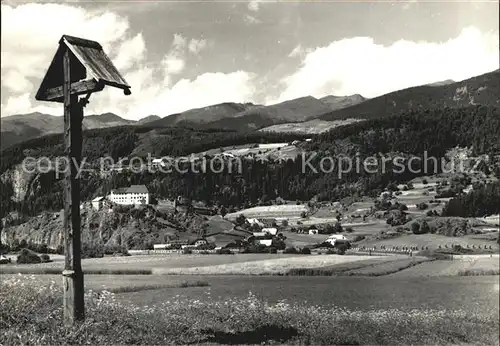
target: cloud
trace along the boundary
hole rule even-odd
[[[254,96],[255,90],[253,82],[255,75],[244,71],[238,71],[230,73],[205,73],[193,79],[182,79],[178,81],[171,87],[164,87],[159,85],[142,88],[140,95],[135,96],[136,99],[140,98],[140,103],[128,98],[123,100],[121,105],[109,111],[116,112],[121,111],[120,115],[124,116],[131,119],[137,119],[149,115],[154,114],[162,116],[176,113],[195,108],[205,107],[210,105],[229,101],[238,102],[246,102]],[[146,82],[151,76],[150,72],[143,75],[136,75],[137,79],[134,83],[140,84]]]
[[[153,60],[148,57],[147,42],[142,33],[133,31],[129,23],[128,18],[109,11],[93,12],[66,4],[27,4],[13,7],[2,4],[2,49],[1,53],[2,97],[1,111],[2,115],[29,113],[35,111],[62,116],[62,105],[35,101],[34,96],[45,72],[57,48],[57,43],[62,35],[67,34],[97,40],[102,44],[103,48],[131,86],[132,95],[125,96],[122,91],[115,88],[106,88],[101,92],[93,94],[85,110],[85,114],[100,114],[106,112],[112,112],[129,119],[138,119],[153,114],[163,116],[190,109],[227,101],[242,102],[251,101],[255,92],[254,83],[255,75],[244,71],[237,71],[230,73],[205,73],[189,79],[181,77],[187,66],[189,55],[197,55],[212,44],[208,40],[201,38],[189,38],[178,33],[173,35],[170,47],[162,56]]]
[[[185,65],[185,61],[181,58],[180,58],[173,56],[166,56],[162,61],[161,65],[163,65],[165,70],[164,70],[167,75],[176,75],[180,73],[184,70]]]
[[[412,5],[418,3],[418,0],[403,0],[402,2],[401,0],[402,9],[404,10],[408,10],[413,7],[412,6]]]
[[[248,4],[248,9],[251,11],[255,12],[259,11],[260,3],[262,1],[255,0],[254,1],[250,1]]]
[[[15,92],[22,92],[31,89],[33,85],[26,77],[17,70],[11,68],[2,78],[2,85],[10,89]]]
[[[299,44],[289,53],[288,57],[293,58],[294,58],[298,57],[303,58],[304,56],[312,51],[312,49],[308,48],[303,48],[301,44]]]
[[[186,38],[185,38],[180,34],[174,34],[174,37],[172,43],[172,51],[178,52],[182,52],[186,48],[187,42]]]
[[[247,24],[258,24],[262,23],[262,21],[251,15],[245,13],[244,20]]]
[[[118,49],[117,55],[113,62],[119,71],[123,71],[129,69],[145,58],[146,51],[146,47],[142,32],[134,37],[122,43]]]
[[[498,68],[499,54],[498,32],[482,32],[473,26],[463,29],[457,37],[444,42],[415,42],[400,40],[389,46],[378,45],[370,37],[356,37],[333,42],[326,47],[319,47],[305,55],[297,71],[281,80],[282,91],[279,97],[268,102],[278,102],[306,95],[321,97],[329,94],[346,95],[358,93],[368,97],[374,97],[400,89],[447,79],[463,80]]]
[[[207,47],[207,40],[203,39],[191,39],[190,43],[189,41],[188,49],[191,53],[196,54],[200,53],[201,51]]]

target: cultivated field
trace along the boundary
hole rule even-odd
[[[387,239],[369,239],[359,242],[358,246],[375,247],[380,248],[383,244],[386,248],[408,246],[428,247],[429,250],[437,250],[440,245],[443,250],[447,248],[451,249],[455,245],[460,245],[466,249],[468,245],[472,251],[472,246],[479,250],[479,245],[483,250],[486,245],[488,252],[490,246],[492,247],[491,252],[498,252],[499,246],[494,241],[482,239],[475,236],[452,237],[436,234],[425,234],[419,235],[411,234],[407,234]]]
[[[479,275],[487,275],[496,271],[497,275],[500,268],[499,261],[500,260],[499,255],[472,255],[455,255],[453,260],[441,260],[424,263],[418,265],[390,275],[396,277],[410,277],[415,276],[420,277],[431,276],[435,277],[440,276]]]
[[[341,126],[360,121],[359,119],[350,119],[334,121],[326,121],[316,119],[308,121],[299,123],[289,123],[274,125],[258,130],[264,132],[291,132],[313,134],[324,132],[336,127]]]

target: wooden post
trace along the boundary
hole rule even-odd
[[[83,320],[85,316],[84,305],[84,287],[83,274],[81,266],[81,232],[80,209],[80,186],[78,172],[80,166],[82,151],[82,133],[83,105],[79,103],[77,95],[71,95],[70,60],[70,51],[66,48],[63,60],[64,81],[63,85],[64,105],[64,131],[65,151],[68,165],[65,169],[64,217],[65,264],[63,274],[64,304],[64,325],[73,325],[76,321]]]

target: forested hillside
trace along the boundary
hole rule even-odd
[[[243,160],[241,173],[226,170],[221,173],[172,172],[167,174],[158,172],[122,173],[106,178],[89,172],[82,177],[82,198],[87,200],[97,195],[108,193],[110,189],[133,184],[145,184],[158,198],[171,198],[181,195],[212,204],[220,204],[229,207],[239,207],[280,197],[291,200],[308,200],[313,197],[323,200],[336,200],[349,196],[375,195],[392,183],[405,182],[415,177],[441,171],[441,167],[428,166],[428,172],[417,170],[423,166],[423,161],[412,163],[413,172],[407,169],[400,173],[393,171],[394,161],[371,171],[353,169],[340,175],[338,165],[324,173],[319,170],[321,160],[325,157],[345,156],[355,160],[357,154],[361,161],[366,157],[382,153],[385,157],[394,158],[397,154],[402,158],[400,163],[407,164],[411,156],[423,159],[426,151],[428,156],[443,157],[447,149],[457,146],[473,146],[475,153],[500,154],[500,107],[472,106],[458,109],[449,108],[410,113],[343,126],[313,138],[312,142],[302,147],[307,156],[304,160],[302,156],[283,162]],[[210,130],[130,128],[120,128],[86,132],[84,155],[94,160],[107,153],[114,157],[131,156],[143,136],[150,137],[155,131],[157,140],[151,150],[162,155],[182,155],[227,145],[261,142],[286,142],[297,139],[297,135],[256,133],[242,134],[228,131]],[[50,136],[42,140],[26,142],[8,150],[2,164],[3,180],[2,203],[8,210],[19,209],[32,216],[46,209],[59,210],[62,206],[62,185],[53,174],[38,175],[31,180],[23,199],[15,203],[11,202],[12,191],[9,169],[21,162],[26,155],[40,155],[53,156],[62,155],[61,136]],[[309,157],[309,166],[317,168],[318,173],[303,163]]]
[[[441,109],[445,107],[459,108],[474,105],[500,106],[500,70],[491,72],[462,81],[438,86],[428,85],[418,86],[400,90],[367,100],[354,106],[335,111],[322,115],[319,119],[328,121],[357,118],[362,119],[372,119],[385,117],[413,110],[421,111],[431,109]]]

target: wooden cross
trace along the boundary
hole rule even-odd
[[[99,92],[107,85],[122,89],[126,95],[131,95],[130,88],[104,52],[101,45],[97,42],[70,36],[64,34],[59,42],[59,47],[46,73],[35,98],[40,101],[62,102],[64,106],[64,133],[65,153],[69,166],[65,167],[64,202],[64,220],[63,225],[64,231],[65,265],[63,272],[64,306],[64,321],[66,325],[72,325],[85,319],[84,296],[84,280],[81,262],[81,230],[80,207],[80,184],[78,172],[82,158],[82,132],[83,110],[93,92]],[[79,100],[79,95],[85,94],[85,98]]]

